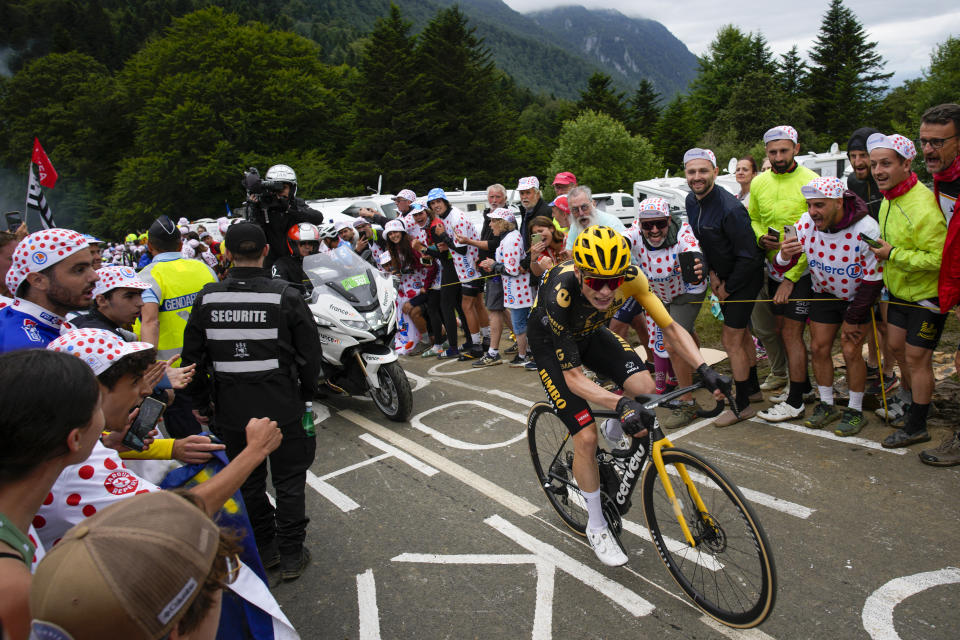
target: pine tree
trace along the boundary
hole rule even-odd
[[[778,65],[777,78],[780,87],[790,98],[801,97],[806,93],[808,72],[806,63],[800,58],[796,44],[786,53],[781,55]]]
[[[580,92],[580,99],[577,104],[578,112],[591,110],[597,113],[604,113],[621,122],[627,122],[627,105],[624,93],[616,91],[612,83],[612,78],[608,75],[598,71],[591,75],[588,81],[586,89]]]
[[[894,74],[882,72],[885,62],[876,49],[877,43],[868,41],[862,25],[852,11],[843,5],[842,0],[831,0],[830,6],[823,18],[820,31],[810,52],[809,95],[812,100],[812,114],[822,133],[836,140],[845,139],[855,129],[870,120],[887,87],[887,80]]]
[[[458,7],[440,10],[422,32],[415,50],[416,67],[422,76],[416,85],[419,99],[424,109],[420,127],[407,141],[423,153],[419,162],[402,168],[408,173],[408,184],[424,189],[436,186],[460,185],[465,177],[474,185],[487,185],[503,179],[518,168],[509,166],[510,148],[516,136],[516,113],[505,106],[496,68],[487,49]]]
[[[641,135],[650,141],[653,137],[660,114],[660,94],[656,92],[651,82],[644,77],[640,82],[632,99],[629,106],[627,127],[635,135]]]
[[[696,146],[699,135],[695,112],[690,99],[683,96],[678,95],[666,106],[657,125],[654,137],[654,147],[656,152],[663,160],[664,166],[672,170],[682,170],[682,157],[687,149]]]

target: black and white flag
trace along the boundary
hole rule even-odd
[[[34,173],[33,164],[31,164],[29,169],[28,192],[26,202],[27,212],[31,209],[38,211],[42,222],[43,228],[47,229],[56,227],[54,222],[52,212],[47,204],[40,184],[37,180]]]

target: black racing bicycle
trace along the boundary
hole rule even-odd
[[[618,537],[623,529],[622,517],[630,510],[633,491],[640,485],[641,503],[649,533],[663,562],[681,588],[703,612],[731,627],[748,628],[761,624],[773,609],[777,588],[776,572],[770,546],[758,519],[738,488],[710,463],[693,452],[673,447],[654,418],[646,436],[632,439],[629,449],[597,450],[604,515]],[[527,434],[531,456],[538,480],[553,508],[574,532],[585,536],[587,517],[586,502],[573,476],[573,438],[550,404],[536,403],[527,418]],[[650,410],[703,386],[701,382],[666,394],[637,396],[637,400]],[[592,413],[597,420],[619,417],[615,411],[597,410]],[[721,400],[714,409],[699,414],[704,418],[719,414],[725,404]]]

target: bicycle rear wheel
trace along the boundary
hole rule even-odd
[[[642,481],[642,496],[646,522],[662,560],[679,585],[704,612],[727,625],[740,628],[754,627],[765,620],[774,606],[776,591],[776,574],[770,547],[760,524],[738,489],[711,465],[691,452],[678,449],[664,449],[662,453],[664,465],[696,545],[692,548],[687,542],[654,464],[646,465]],[[685,467],[708,513],[700,513],[689,489],[678,472],[678,465]]]
[[[530,410],[527,421],[527,435],[531,458],[540,486],[544,491],[550,503],[564,521],[572,530],[580,535],[584,535],[588,516],[585,502],[580,491],[575,484],[572,467],[574,452],[573,439],[565,425],[548,403],[537,403]]]

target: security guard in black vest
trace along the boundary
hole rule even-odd
[[[263,230],[250,222],[230,226],[225,238],[226,257],[235,265],[223,282],[205,285],[196,299],[184,333],[183,366],[198,363],[196,378],[187,390],[197,407],[206,407],[214,430],[226,444],[226,454],[231,458],[245,447],[244,427],[251,417],[268,417],[280,424],[284,442],[269,457],[272,481],[276,494],[276,509],[270,505],[266,491],[267,462],[255,469],[241,488],[263,563],[268,570],[280,567],[283,580],[297,579],[309,563],[310,553],[303,545],[308,518],[305,513],[305,476],[314,459],[316,443],[311,428],[308,434],[303,423],[305,403],[313,399],[321,369],[321,347],[313,317],[297,289],[282,281],[272,279],[262,263],[269,250]]]

